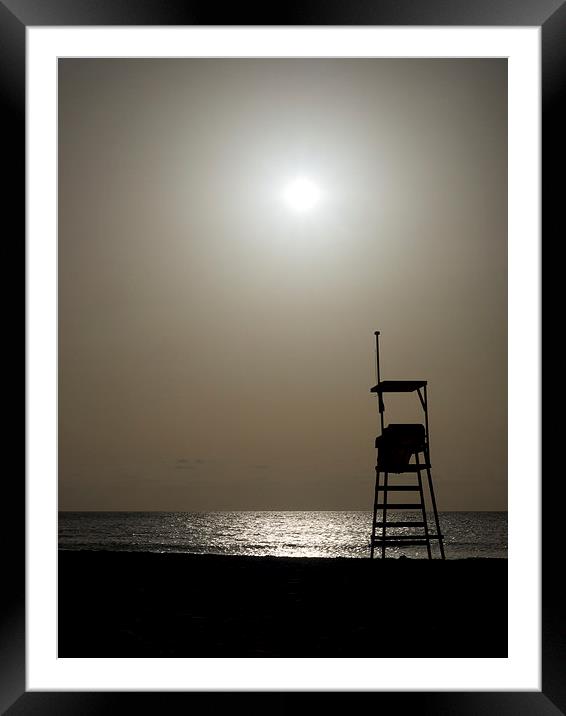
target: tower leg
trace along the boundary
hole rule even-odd
[[[442,559],[445,559],[445,555],[441,530],[439,520],[435,497],[430,467],[430,461],[428,449],[424,452],[429,489],[430,491],[435,521],[438,538],[438,542]]]
[[[386,540],[385,542],[386,534],[387,505],[388,472],[384,472],[383,501],[383,513],[382,542],[381,551],[383,560],[385,558],[386,546]]]
[[[416,462],[417,466],[417,471],[419,490],[421,502],[422,512],[422,517],[424,525],[424,531],[426,540],[428,557],[430,559],[432,559],[432,555],[430,541],[429,537],[427,517],[423,487],[421,471],[418,467],[419,461],[419,452],[416,452],[415,457]]]
[[[379,481],[380,475],[379,466],[377,465],[375,469],[376,473],[375,486],[375,490],[373,511],[372,528],[371,535],[370,554],[370,558],[373,559],[374,555],[375,542],[375,538],[377,515],[377,510],[379,491]]]

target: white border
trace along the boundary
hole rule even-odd
[[[83,28],[27,28],[27,59],[28,341],[27,606],[27,690],[286,690],[541,690],[540,655],[540,466],[538,377],[540,373],[539,357],[540,133],[540,28],[388,28],[367,26],[356,28],[312,27],[224,28]],[[505,659],[332,659],[253,659],[253,669],[246,659],[77,659],[56,657],[57,407],[56,204],[57,56],[200,57],[212,56],[393,57],[508,57],[509,80],[509,476],[509,657]]]

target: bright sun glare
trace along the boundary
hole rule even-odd
[[[287,205],[296,212],[305,212],[314,208],[319,201],[320,197],[320,191],[316,184],[306,177],[298,177],[289,183],[284,191],[283,197]]]

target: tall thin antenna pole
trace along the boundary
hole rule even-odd
[[[374,333],[376,341],[376,374],[377,382],[379,385],[380,381],[380,366],[379,343],[379,337],[380,333],[379,331],[375,331]]]
[[[384,408],[383,397],[381,392],[379,392],[379,386],[381,382],[380,377],[380,365],[379,342],[379,338],[380,332],[376,331],[374,332],[376,343],[376,367],[378,391],[377,395],[378,399],[378,404],[380,416],[381,427],[381,431],[383,434],[384,426]]]

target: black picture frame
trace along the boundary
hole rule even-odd
[[[563,170],[560,148],[566,118],[559,102],[566,75],[566,3],[562,0],[369,0],[289,0],[280,4],[265,4],[171,0],[0,0],[0,96],[2,100],[3,156],[4,177],[10,177],[4,190],[4,219],[11,219],[13,246],[25,246],[25,136],[26,28],[30,26],[133,25],[266,25],[535,26],[542,27],[542,156],[543,235],[548,246],[559,237],[564,182],[554,180]],[[133,707],[168,712],[184,706],[197,694],[172,692],[117,693],[103,692],[29,692],[25,686],[25,476],[16,472],[4,487],[4,524],[10,546],[4,550],[4,596],[7,602],[2,612],[0,651],[0,708],[11,715],[50,713],[63,714],[117,713]],[[373,708],[394,708],[422,714],[445,714],[554,715],[566,712],[566,641],[559,569],[551,569],[553,545],[558,545],[561,504],[554,491],[543,490],[542,658],[542,692],[375,692]]]

